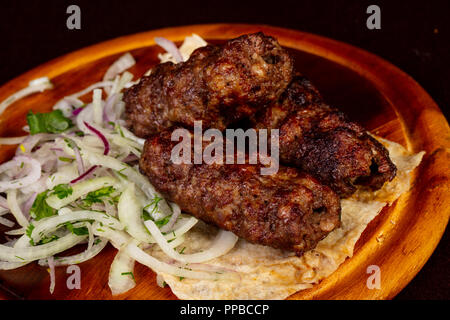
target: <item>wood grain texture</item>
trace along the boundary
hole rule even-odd
[[[290,299],[389,299],[395,296],[419,271],[433,252],[447,225],[450,212],[450,129],[440,110],[427,93],[410,77],[391,64],[367,52],[339,42],[303,32],[260,25],[241,25],[218,24],[214,25],[198,25],[157,30],[119,38],[77,51],[44,64],[12,80],[0,88],[0,101],[25,86],[32,79],[48,75],[56,86],[53,90],[27,97],[8,108],[0,118],[0,136],[16,136],[25,134],[20,129],[25,123],[25,116],[29,109],[36,111],[48,111],[57,100],[100,80],[110,64],[124,52],[131,51],[138,64],[130,70],[137,78],[158,62],[157,53],[163,51],[154,45],[154,36],[161,36],[180,42],[188,35],[196,33],[211,42],[218,42],[250,32],[262,31],[276,37],[282,45],[290,49],[296,60],[296,67],[313,81],[322,93],[326,101],[341,108],[353,119],[360,122],[375,134],[400,143],[412,152],[427,151],[423,161],[414,173],[413,188],[390,207],[385,208],[377,218],[371,222],[356,245],[354,256],[339,267],[336,272],[313,288],[293,295]],[[13,271],[0,271],[0,298],[8,299],[175,299],[169,288],[160,288],[156,285],[154,272],[137,263],[135,273],[137,285],[132,291],[112,298],[107,283],[109,267],[116,250],[109,245],[102,253],[90,261],[80,264],[82,272],[82,290],[68,290],[65,283],[68,276],[64,267],[56,268],[56,286],[54,295],[49,294],[49,277],[47,271],[34,263]],[[381,268],[381,290],[369,290],[366,286],[366,268],[373,263]],[[12,157],[15,147],[0,146],[0,163]]]

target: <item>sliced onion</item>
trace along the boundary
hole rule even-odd
[[[102,94],[102,90],[96,88],[93,92],[93,100],[92,104],[93,112],[93,120],[97,125],[101,125],[103,120],[103,107]]]
[[[113,82],[111,81],[104,81],[96,83],[95,83],[90,86],[89,87],[71,95],[65,98],[79,98],[90,92],[94,90],[94,89],[101,88],[109,87],[113,85]]]
[[[31,262],[12,262],[0,261],[0,270],[11,270],[16,269],[25,265]]]
[[[82,101],[76,98],[72,97],[65,97],[59,101],[53,106],[53,110],[61,110],[63,113],[65,117],[70,117],[74,115],[73,112],[74,112],[73,107],[76,111],[78,109],[76,108],[81,108],[84,104]]]
[[[49,290],[51,294],[53,294],[55,286],[55,265],[53,256],[52,256],[47,259],[48,260],[50,279],[50,286]]]
[[[113,295],[118,295],[126,292],[135,287],[136,283],[133,275],[135,260],[128,255],[124,250],[119,250],[114,259],[111,265],[109,275],[109,279],[108,284],[110,288]]]
[[[0,260],[11,262],[24,262],[37,260],[51,256],[66,250],[70,248],[84,240],[87,236],[78,236],[70,233],[66,235],[66,236],[45,244],[23,248],[13,248],[2,245],[0,245]]]
[[[75,145],[74,144],[73,149],[75,155],[78,171],[79,174],[82,175],[84,174],[86,170],[85,169],[84,163],[80,153],[79,148]]]
[[[181,210],[179,206],[175,203],[171,203],[171,205],[173,213],[168,223],[162,227],[160,228],[161,232],[165,232],[166,233],[172,230],[175,223],[180,216],[181,214]]]
[[[46,234],[53,232],[68,222],[91,220],[94,220],[100,222],[106,226],[119,230],[122,230],[123,228],[122,224],[115,218],[104,213],[92,211],[82,210],[84,211],[75,211],[61,215],[48,217],[34,222],[34,228],[31,233],[30,238],[34,243],[38,243],[41,238]]]
[[[8,207],[7,201],[4,197],[0,195],[0,207],[1,207],[5,209],[9,210],[9,205]]]
[[[162,288],[166,287],[165,286],[165,282],[163,276],[161,274],[157,274],[156,279],[157,285]]]
[[[24,214],[24,215],[29,217],[29,212],[36,198],[38,193],[36,192],[34,192],[23,205],[22,207],[22,211]]]
[[[103,109],[103,120],[108,123],[109,122],[115,121],[116,119],[113,108],[117,98],[117,94],[111,94],[113,95],[109,96],[105,103],[105,105]]]
[[[20,163],[28,164],[32,167],[28,175],[22,178],[9,181],[0,181],[0,192],[3,192],[9,189],[16,189],[24,187],[29,185],[35,182],[40,179],[41,173],[41,167],[40,163],[36,160],[29,157],[21,156],[17,156],[12,160],[1,165],[0,166],[0,173],[4,172],[4,171],[13,169],[22,164]]]
[[[17,189],[7,190],[7,202],[9,207],[12,214],[15,218],[18,224],[25,228],[29,226],[28,218],[22,211],[18,203],[17,198]]]
[[[104,187],[113,186],[117,184],[117,180],[111,177],[105,176],[85,181],[72,185],[72,192],[73,193],[62,199],[61,199],[54,195],[49,196],[46,201],[49,206],[55,209],[59,209],[67,205],[80,198],[86,194]]]
[[[70,182],[72,184],[74,184],[81,181],[86,178],[94,172],[97,167],[98,166],[93,166],[88,169],[88,170],[78,177]]]
[[[154,39],[156,43],[169,53],[170,53],[177,63],[182,62],[183,58],[179,50],[175,44],[171,41],[165,38],[161,37],[155,37]]]
[[[130,53],[126,53],[123,55],[110,66],[106,72],[103,78],[103,81],[106,81],[114,79],[117,75],[123,72],[133,66],[136,62],[132,55]]]
[[[47,141],[54,140],[54,139],[59,136],[55,134],[39,133],[38,134],[27,136],[27,138],[22,142],[21,146],[17,149],[16,154],[16,155],[20,155],[24,153],[28,154],[32,152],[36,145],[41,141]]]
[[[34,93],[38,92],[42,92],[45,90],[53,88],[53,85],[47,77],[37,79],[33,80],[29,83],[29,86],[16,92],[0,103],[0,115],[5,111],[7,107],[16,101]]]
[[[101,226],[99,222],[94,222],[93,225],[93,231],[94,235],[104,238],[108,239],[111,243],[116,249],[119,249],[126,244],[132,240],[132,238],[125,232],[120,230],[114,230],[106,226]]]
[[[85,121],[84,124],[86,127],[100,138],[104,145],[104,155],[108,155],[110,148],[109,142],[108,141],[104,135],[98,130]]]
[[[0,145],[15,145],[20,144],[29,136],[22,136],[20,137],[14,137],[0,138]]]
[[[217,280],[223,277],[224,275],[213,273],[197,271],[193,271],[179,267],[174,266],[161,261],[153,257],[146,253],[132,242],[131,244],[126,245],[125,250],[129,256],[133,258],[140,263],[150,268],[157,273],[166,273],[175,276],[196,279],[213,280]]]
[[[217,235],[216,238],[210,248],[201,252],[192,254],[181,254],[169,246],[167,241],[164,237],[159,229],[153,221],[149,220],[144,223],[162,250],[170,257],[178,261],[186,263],[199,263],[211,260],[227,253],[233,248],[239,238],[231,232],[220,230]]]
[[[94,244],[90,250],[86,250],[76,255],[60,257],[56,258],[54,262],[55,266],[65,266],[69,265],[78,264],[89,260],[94,257],[104,249],[108,242],[108,240],[101,238],[96,238],[101,242]],[[41,259],[37,262],[42,266],[48,266],[49,264],[48,259]]]
[[[1,217],[0,218],[0,224],[5,225],[5,226],[10,228],[14,226],[15,224],[14,222],[5,218]]]
[[[142,219],[142,212],[143,208],[140,204],[135,195],[135,187],[134,183],[130,183],[127,187],[122,193],[119,199],[118,206],[118,216],[120,220],[124,225],[126,227],[126,231],[134,238],[142,242],[151,243],[155,241],[153,239],[145,228]]]

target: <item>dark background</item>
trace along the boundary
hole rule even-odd
[[[225,22],[265,24],[301,30],[325,36],[357,46],[376,54],[398,66],[419,82],[438,104],[448,119],[450,115],[450,36],[450,1],[404,1],[350,0],[244,1],[190,1],[158,0],[136,1],[130,0],[112,1],[67,1],[63,0],[45,1],[11,1],[0,1],[0,85],[28,70],[42,63],[74,50],[99,42],[120,36],[158,28],[181,25]],[[450,299],[449,255],[449,232],[447,231],[433,255],[414,280],[398,295],[397,299]],[[81,7],[81,30],[67,30],[66,25],[66,7],[75,3]],[[381,30],[367,30],[366,25],[366,9],[372,3],[381,7]]]

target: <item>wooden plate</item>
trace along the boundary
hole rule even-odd
[[[294,294],[290,299],[388,299],[393,297],[413,278],[429,258],[439,241],[448,222],[450,210],[450,130],[447,122],[437,106],[426,92],[410,77],[389,63],[360,49],[332,40],[302,32],[268,26],[216,24],[162,29],[119,38],[92,46],[53,60],[26,73],[2,86],[0,90],[0,101],[27,85],[30,80],[47,75],[55,85],[55,89],[25,98],[8,108],[0,118],[0,136],[16,136],[25,134],[20,129],[25,123],[25,115],[30,108],[34,111],[48,111],[57,100],[100,80],[110,64],[124,52],[131,51],[138,63],[131,71],[138,77],[158,62],[157,53],[163,51],[154,45],[154,36],[161,36],[180,42],[188,35],[196,33],[211,42],[219,42],[246,33],[261,31],[276,37],[283,46],[290,48],[296,59],[296,66],[316,84],[330,104],[339,106],[355,120],[359,121],[374,133],[400,143],[413,152],[426,151],[426,156],[415,173],[412,190],[400,198],[393,206],[386,208],[367,228],[358,242],[354,256],[339,267],[337,271],[314,288]],[[82,275],[81,290],[68,290],[66,284],[66,268],[60,266],[56,271],[56,287],[53,296],[49,292],[49,276],[46,270],[34,263],[16,270],[0,272],[0,297],[5,298],[48,299],[113,299],[107,284],[109,268],[116,250],[109,246],[99,255],[90,261],[80,264]],[[135,272],[137,287],[115,299],[176,299],[169,288],[158,288],[153,272],[144,266],[137,264]],[[369,290],[366,286],[368,265],[378,265],[381,270],[381,289]],[[1,146],[0,151],[0,162],[11,158],[15,147]]]

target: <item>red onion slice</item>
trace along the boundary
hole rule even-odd
[[[94,165],[81,175],[75,179],[70,182],[70,184],[74,184],[84,179],[90,175],[97,167],[98,166]]]
[[[110,148],[109,143],[105,136],[98,130],[94,128],[94,127],[90,125],[85,121],[84,120],[84,125],[91,131],[99,137],[102,141],[104,145],[104,155],[107,155],[109,152]]]
[[[175,44],[171,41],[165,38],[161,37],[155,37],[154,39],[156,43],[164,49],[169,53],[170,53],[177,63],[182,62],[183,62],[183,58],[180,51],[179,50]]]

